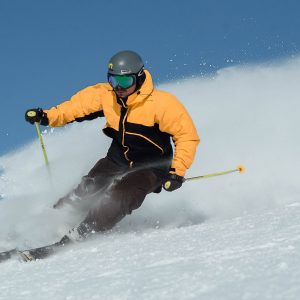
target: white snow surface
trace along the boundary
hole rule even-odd
[[[162,85],[157,88],[172,92],[183,102],[193,118],[201,137],[201,142],[194,164],[188,172],[187,177],[235,168],[238,164],[245,164],[246,174],[233,174],[185,183],[181,189],[175,192],[149,195],[140,209],[120,222],[116,228],[105,234],[94,234],[90,240],[67,247],[59,253],[44,260],[25,264],[15,259],[0,264],[0,299],[67,299],[290,299],[300,299],[300,187],[299,183],[300,123],[300,91],[299,87],[300,69],[300,58],[296,57],[288,60],[257,65],[238,66],[219,70],[214,76],[194,78]],[[50,170],[45,167],[39,144],[37,139],[22,148],[0,157],[0,252],[15,247],[22,249],[36,247],[55,242],[71,227],[79,223],[83,216],[78,216],[69,208],[58,210],[52,209],[53,203],[75,186],[94,164],[99,159],[105,155],[111,141],[100,132],[105,120],[99,119],[90,122],[72,124],[62,129],[46,130],[43,135],[50,162]],[[34,127],[23,125],[34,131]]]

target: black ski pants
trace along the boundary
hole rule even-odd
[[[87,176],[84,176],[78,187],[61,199],[53,206],[57,208],[69,203],[75,207],[87,208],[87,215],[82,223],[83,227],[97,232],[111,229],[117,223],[125,216],[141,206],[147,194],[160,190],[164,177],[161,172],[157,172],[153,169],[149,167],[131,169],[127,166],[121,166],[113,161],[107,157],[99,160],[96,164],[90,171]]]

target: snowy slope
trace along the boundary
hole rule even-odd
[[[295,219],[299,218],[300,208],[298,203],[281,208],[225,220],[208,221],[200,225],[165,229],[147,230],[140,232],[116,233],[99,237],[59,254],[46,260],[26,264],[13,261],[1,266],[1,274],[0,299],[171,299],[299,299],[300,260],[299,256],[300,238],[300,224],[295,225]]]
[[[300,92],[298,85],[300,74],[300,58],[294,59],[276,64],[238,67],[221,70],[212,78],[195,78],[158,87],[170,91],[180,98],[192,115],[202,139],[196,161],[187,176],[193,176],[233,168],[242,162],[247,168],[247,173],[242,175],[234,174],[185,184],[178,192],[149,196],[141,208],[121,222],[113,232],[103,235],[96,235],[89,241],[79,244],[45,260],[26,264],[14,260],[1,264],[0,279],[0,299],[300,299],[300,293],[300,188],[298,179],[300,142],[298,131],[299,125]],[[70,209],[55,211],[50,208],[57,197],[61,196],[74,186],[101,156],[105,154],[110,141],[100,133],[104,120],[96,120],[43,134],[52,166],[49,173],[44,166],[38,140],[0,158],[0,251],[17,246],[22,248],[39,246],[55,241],[61,237],[69,227],[79,222],[82,216],[76,216]],[[28,125],[28,130],[35,129]]]

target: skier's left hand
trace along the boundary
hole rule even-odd
[[[184,177],[174,174],[169,173],[163,185],[163,188],[167,191],[171,192],[181,187],[183,182],[184,182]]]

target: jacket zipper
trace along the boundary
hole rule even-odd
[[[126,109],[126,110],[125,114],[122,120],[122,145],[126,150],[124,152],[125,159],[129,162],[129,166],[132,167],[133,163],[133,161],[132,161],[128,158],[127,154],[129,150],[129,147],[125,145],[125,123],[128,113],[128,108],[125,104],[121,98],[120,99],[120,100],[124,109]]]

